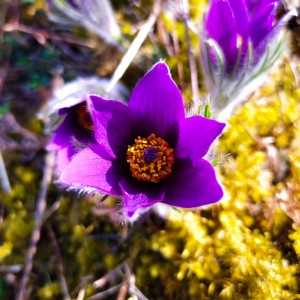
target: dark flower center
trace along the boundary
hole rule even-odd
[[[144,150],[144,157],[143,157],[145,162],[148,163],[150,163],[156,160],[158,156],[157,152],[159,151],[157,149],[152,147],[149,147]]]
[[[135,140],[135,144],[128,146],[127,155],[127,161],[130,165],[130,169],[133,177],[140,181],[157,183],[162,180],[168,177],[172,171],[172,167],[175,161],[173,150],[166,141],[161,138],[157,137],[152,133],[146,138],[141,138],[140,136]]]
[[[79,106],[76,110],[78,124],[84,128],[84,129],[92,131],[94,130],[94,127],[92,119],[85,102],[79,105]]]

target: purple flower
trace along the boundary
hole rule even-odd
[[[71,159],[74,154],[78,152],[77,148],[74,144],[74,140],[81,144],[86,145],[90,143],[95,143],[94,135],[93,132],[94,128],[92,119],[87,107],[87,104],[85,100],[79,98],[77,102],[70,103],[69,106],[61,107],[58,111],[58,115],[65,117],[61,124],[56,130],[53,136],[51,141],[47,147],[48,150],[57,150],[57,163],[58,171],[61,172],[67,166]]]
[[[201,45],[201,53],[200,57],[206,86],[214,107],[214,111],[219,120],[226,120],[235,110],[238,106],[242,104],[253,91],[258,89],[263,84],[267,78],[266,73],[282,54],[286,45],[286,35],[284,28],[290,18],[297,15],[297,11],[293,10],[286,14],[276,23],[275,18],[276,10],[280,3],[280,0],[210,0],[210,8],[205,19],[204,30],[204,38],[200,39]]]
[[[170,75],[167,65],[160,61],[142,78],[133,91],[130,97],[128,106],[118,101],[107,101],[96,95],[90,95],[87,101],[90,106],[94,123],[95,143],[75,155],[70,163],[63,171],[60,178],[63,183],[76,186],[94,188],[108,194],[119,196],[123,196],[125,212],[129,218],[133,217],[137,211],[145,209],[158,202],[184,208],[191,208],[216,202],[222,198],[223,194],[221,186],[217,182],[214,170],[210,163],[202,158],[208,151],[212,143],[221,133],[225,124],[198,116],[185,118],[183,100],[180,92]]]
[[[280,22],[274,25],[275,14],[277,8],[281,0],[211,0],[210,8],[206,20],[205,26],[207,37],[216,41],[221,49],[225,58],[226,68],[226,72],[230,73],[238,64],[238,68],[244,66],[249,54],[248,51],[249,41],[251,43],[253,54],[253,59],[252,64],[255,64],[264,53],[270,41],[276,34]]]

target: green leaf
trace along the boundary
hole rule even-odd
[[[10,108],[10,102],[3,102],[5,103],[1,103],[0,108],[0,116],[4,116],[5,114],[9,112]]]
[[[182,211],[182,210],[176,207],[172,207],[172,209],[178,213],[180,213],[181,215]]]
[[[205,106],[204,117],[207,118],[211,118],[212,116],[210,105],[210,102],[207,102]]]
[[[219,155],[212,163],[213,166],[216,167],[220,161],[221,159]]]
[[[201,113],[203,106],[201,105],[200,104],[197,110],[197,114],[198,116],[202,114]]]

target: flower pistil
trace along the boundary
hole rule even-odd
[[[162,180],[168,177],[172,171],[172,167],[175,161],[173,150],[165,140],[159,137],[157,137],[152,133],[146,138],[141,138],[140,136],[135,140],[135,144],[128,146],[127,155],[127,161],[130,165],[130,169],[133,177],[140,181],[157,183]]]

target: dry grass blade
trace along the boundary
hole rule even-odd
[[[44,212],[46,207],[46,196],[49,185],[51,181],[54,167],[55,163],[55,152],[48,152],[46,156],[45,163],[46,161],[40,190],[37,201],[35,213],[35,226],[32,232],[30,243],[28,249],[26,260],[23,273],[20,284],[19,290],[17,295],[16,300],[23,300],[25,297],[25,293],[27,281],[32,269],[33,259],[37,250],[37,244],[40,238],[40,233],[42,225]]]
[[[195,103],[197,102],[199,97],[198,84],[198,79],[196,63],[195,57],[194,57],[191,44],[191,40],[189,30],[189,25],[188,23],[190,18],[189,13],[189,4],[188,0],[182,0],[183,14],[183,20],[185,28],[185,36],[188,49],[188,54],[190,67],[191,83],[192,88],[193,100]]]
[[[122,270],[124,267],[125,263],[122,263],[113,270],[110,272],[109,272],[99,279],[94,282],[93,285],[94,288],[100,288],[104,287],[107,283],[113,280],[118,276],[121,274]]]
[[[0,152],[0,181],[2,189],[4,193],[5,194],[9,194],[11,191],[11,187],[9,179],[7,173],[3,158],[1,151]]]
[[[123,75],[132,61],[136,55],[142,44],[153,27],[160,12],[160,7],[161,5],[160,0],[156,0],[154,4],[153,12],[152,12],[147,20],[144,24],[139,32],[131,44],[129,48],[123,57],[120,63],[114,73],[106,89],[106,93],[109,94],[120,79]]]
[[[102,292],[98,293],[95,295],[89,298],[89,300],[99,300],[104,299],[114,294],[124,286],[122,285],[126,285],[128,283],[124,282],[117,285]]]
[[[47,225],[47,229],[49,237],[54,249],[55,254],[57,261],[57,267],[59,275],[60,283],[62,291],[64,296],[64,300],[71,300],[68,289],[67,284],[64,273],[64,268],[62,263],[62,259],[58,244],[56,239],[55,234],[52,228],[48,223]]]

